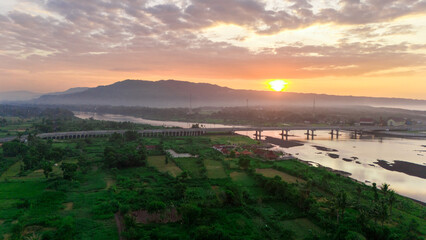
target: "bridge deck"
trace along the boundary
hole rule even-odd
[[[380,126],[300,126],[278,127],[252,127],[218,128],[191,128],[161,129],[141,130],[137,131],[145,136],[156,136],[160,135],[173,136],[193,136],[207,133],[220,132],[256,131],[258,132],[265,131],[292,131],[296,130],[317,131],[331,131],[333,130],[344,131],[373,132],[390,131],[426,131],[426,126],[402,126],[398,127]],[[43,133],[37,135],[38,137],[46,139],[55,138],[79,138],[110,135],[114,133],[122,134],[128,130],[97,130],[95,131],[87,131],[65,132]],[[11,141],[17,137],[8,137],[0,139],[0,143]],[[22,136],[23,140],[28,136]]]

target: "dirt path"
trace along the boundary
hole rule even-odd
[[[111,178],[107,178],[105,179],[106,183],[106,188],[104,189],[109,189],[111,187],[115,185],[115,180]]]
[[[123,218],[119,212],[118,212],[114,214],[115,218],[115,219],[118,231],[119,237],[120,240],[125,240],[125,239],[121,234],[125,229],[124,223],[124,219]]]

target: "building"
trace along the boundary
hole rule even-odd
[[[360,118],[359,125],[362,126],[374,126],[375,124],[375,120],[371,118]]]
[[[236,152],[236,157],[243,156],[249,156],[253,155],[253,153],[247,150],[242,150],[244,151]]]
[[[274,160],[278,159],[279,156],[274,152],[269,150],[261,149],[256,149],[255,152],[256,155],[265,159],[270,160]]]
[[[389,120],[388,118],[387,125],[389,126],[393,126],[397,127],[398,126],[402,126],[406,125],[406,120],[402,118],[390,118]]]

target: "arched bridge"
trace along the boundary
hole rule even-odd
[[[144,137],[173,136],[197,136],[209,133],[217,133],[221,132],[234,133],[240,131],[254,131],[257,133],[254,135],[260,139],[263,131],[282,131],[281,135],[287,139],[290,131],[299,130],[305,130],[307,137],[313,138],[315,135],[315,131],[330,131],[331,137],[335,136],[338,138],[340,131],[350,131],[355,133],[361,135],[365,132],[397,131],[426,131],[426,126],[402,126],[398,127],[376,126],[305,126],[271,127],[247,127],[213,128],[191,128],[169,129],[139,130],[137,131]],[[93,131],[86,131],[64,132],[42,133],[36,136],[43,139],[72,139],[109,136],[115,133],[123,134],[128,130],[97,130]],[[0,143],[10,141],[17,138],[15,137],[0,138]],[[22,139],[26,139],[27,136],[22,136]]]

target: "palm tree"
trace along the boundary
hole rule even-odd
[[[378,199],[379,195],[378,197],[377,187],[376,183],[373,183],[373,187],[374,197],[374,201],[378,201]]]
[[[390,189],[390,187],[389,189],[390,185],[386,183],[383,183],[381,187],[380,187],[383,192],[384,196],[385,196],[385,198],[388,193]]]

